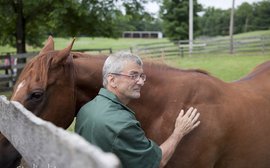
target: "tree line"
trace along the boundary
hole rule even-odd
[[[146,29],[148,28],[146,23],[152,23],[154,19],[148,12],[146,12],[143,5],[148,1],[144,0],[75,0],[0,0],[0,30],[1,34],[0,39],[0,45],[10,45],[16,47],[18,53],[22,53],[26,52],[26,44],[34,47],[41,46],[43,41],[50,35],[65,37],[85,36],[98,37],[119,37],[122,31],[131,30]]]
[[[34,47],[41,46],[43,41],[50,35],[62,37],[76,37],[80,36],[103,37],[111,37],[116,38],[121,37],[123,31],[162,31],[170,40],[188,39],[188,30],[189,0],[105,0],[107,1],[99,0],[0,0],[0,45],[10,45],[16,47],[18,53],[22,53],[26,52],[26,44]],[[197,0],[193,0],[194,8],[194,36],[207,36],[228,35],[229,29],[230,9],[226,10],[211,8],[203,9],[202,5],[197,2]],[[245,2],[235,10],[235,29],[234,33],[239,33],[256,30],[270,29],[270,0],[264,0],[260,2],[251,4]],[[160,11],[158,17],[154,17],[152,14],[145,10],[144,6],[148,1],[160,3]],[[203,12],[203,16],[198,14]]]
[[[243,3],[235,9],[234,14],[234,34],[242,33],[257,30],[266,30],[270,29],[270,0],[266,0],[251,4],[245,2]],[[199,18],[199,22],[200,28],[197,33],[201,36],[206,36],[229,35],[229,26],[231,9],[225,10],[213,8],[212,7],[204,10],[204,15]]]

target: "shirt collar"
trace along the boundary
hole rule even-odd
[[[107,98],[118,104],[119,104],[129,111],[133,113],[134,114],[136,113],[134,112],[130,109],[130,108],[123,104],[118,100],[117,96],[108,90],[104,88],[101,88],[98,94],[99,95]]]

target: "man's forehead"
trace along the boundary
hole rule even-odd
[[[126,64],[123,69],[124,71],[129,72],[139,72],[143,71],[143,67],[142,66],[137,64],[138,63],[133,63],[131,64]]]
[[[134,70],[129,70],[131,71],[127,71],[131,74],[135,74],[142,73],[142,71]]]
[[[142,68],[142,65],[139,65],[137,62],[133,61],[129,61],[125,63],[124,66],[126,68],[137,68],[135,69],[139,68]]]

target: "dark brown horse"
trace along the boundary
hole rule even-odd
[[[197,107],[200,113],[201,125],[182,140],[172,158],[168,163],[167,167],[198,168],[207,168],[211,167],[224,168],[270,168],[270,162],[270,80],[270,61],[257,67],[252,73],[238,81],[231,83],[226,83],[201,71],[193,70],[182,70],[163,65],[144,62],[144,70],[148,77],[142,91],[142,96],[139,100],[133,101],[129,105],[136,113],[137,118],[141,123],[148,137],[160,144],[170,135],[173,129],[175,119],[180,109],[186,109],[191,106]],[[102,85],[102,76],[101,72],[105,57],[98,57],[80,53],[71,53],[72,44],[62,51],[54,51],[53,40],[50,36],[47,43],[40,53],[26,65],[17,82],[11,100],[18,101],[31,111],[42,118],[51,121],[57,125],[66,128],[71,124],[80,107],[95,96]]]

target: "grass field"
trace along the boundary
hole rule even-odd
[[[144,44],[156,42],[166,42],[170,41],[166,38],[160,39],[132,39],[120,38],[116,39],[108,38],[101,38],[81,37],[76,37],[76,41],[75,41],[73,49],[83,49],[104,48],[112,48],[114,52],[115,51],[119,50],[128,49],[138,44]],[[251,37],[256,36],[270,36],[270,30],[265,30],[263,31],[257,31],[239,34],[234,35],[235,38]],[[72,38],[54,38],[55,44],[55,49],[61,49],[67,46],[72,40]],[[12,47],[8,46],[0,46],[0,53],[11,52],[16,52],[16,49]],[[31,46],[27,46],[27,50],[28,52],[33,51],[38,51],[42,48],[32,48]],[[224,38],[228,38],[228,36],[218,36],[220,37],[215,37],[220,39]]]
[[[263,36],[261,37],[265,36],[269,36],[270,34],[270,30],[262,30],[260,31],[256,31],[244,33],[234,35],[235,38],[252,37],[257,36]]]
[[[235,34],[233,37],[236,39],[241,38],[252,37],[256,37],[260,36],[258,37],[270,36],[270,30],[261,30],[259,31],[254,31],[245,33]],[[229,36],[216,36],[218,37],[213,37],[219,39],[225,38],[229,38]]]
[[[114,52],[115,51],[120,50],[125,50],[138,44],[143,44],[157,42],[166,42],[170,41],[166,38],[160,39],[136,39],[120,38],[116,39],[108,38],[101,38],[81,37],[77,37],[74,44],[72,49],[86,49],[107,48],[112,48]],[[54,38],[55,45],[55,49],[57,50],[65,48],[72,40],[74,38]],[[7,46],[0,46],[0,53],[12,52],[16,52],[15,48],[14,48]],[[29,46],[27,46],[27,50],[28,52],[35,51],[40,51],[41,48],[33,48]]]
[[[173,60],[171,60],[165,61],[170,65],[171,65],[175,67],[186,69],[190,68],[206,70],[207,71],[212,75],[221,79],[227,82],[237,80],[249,73],[252,69],[261,63],[270,60],[270,55],[265,55],[243,56],[237,56],[226,55],[222,56],[218,56],[190,57],[186,57]]]
[[[113,50],[113,51],[130,49],[130,47],[132,47],[137,44],[144,44],[156,42],[169,42],[169,40],[165,38],[161,39],[127,39],[121,38],[117,39],[101,38],[92,38],[83,37],[79,38],[76,38],[76,40],[74,44],[74,49],[96,48],[112,48]],[[58,47],[62,48],[66,46],[61,46],[57,45],[56,47],[58,48]],[[56,44],[58,41],[58,39],[56,39],[55,42]],[[70,42],[66,42],[67,45]],[[72,39],[68,40],[71,41],[71,40]],[[64,44],[66,43],[61,43]]]

